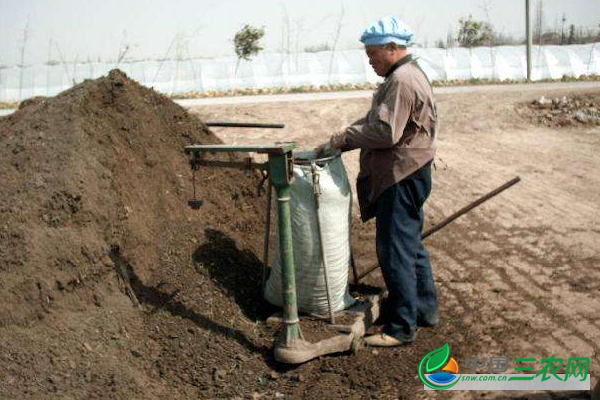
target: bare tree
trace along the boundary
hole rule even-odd
[[[295,31],[296,29],[295,36],[295,59],[296,69],[297,71],[299,67],[299,63],[300,43],[300,38],[304,30],[303,28],[304,22],[303,18],[299,20],[295,21]]]
[[[538,0],[536,10],[535,20],[534,27],[534,40],[537,40],[539,45],[542,46],[542,37],[544,21],[543,6],[543,0]]]
[[[561,22],[562,22],[561,27],[561,39],[560,44],[563,45],[565,44],[565,36],[564,27],[565,29],[566,16],[564,12],[563,11]]]
[[[73,62],[73,66],[72,77],[73,84],[76,84],[76,76],[78,60],[79,54],[77,53],[75,58]]]
[[[189,32],[177,32],[169,44],[163,57],[158,60],[159,64],[152,81],[155,82],[163,66],[165,61],[169,60],[169,56],[173,48],[175,47],[176,72],[175,75],[178,76],[180,62],[185,59],[184,55],[187,55],[188,59],[192,60],[189,53],[189,42],[196,37],[203,27],[198,25],[196,28]],[[194,81],[196,78],[195,69],[193,69],[194,77]],[[143,73],[145,77],[145,71]]]
[[[187,55],[187,59],[190,63],[192,67],[193,80],[196,81],[198,77],[196,73],[196,66],[194,62],[194,59],[191,54],[189,49],[189,45],[192,40],[196,37],[203,28],[203,26],[197,26],[196,28],[189,33],[186,37],[184,49],[185,54]]]
[[[288,58],[291,53],[291,26],[289,15],[287,9],[286,4],[282,2],[281,4],[283,11],[282,23],[281,44],[280,48],[282,53],[285,53]]]
[[[19,102],[21,99],[24,74],[24,70],[25,66],[24,64],[26,48],[29,32],[30,17],[28,14],[27,21],[25,27],[23,31],[23,37],[21,45],[20,61],[19,68],[20,66],[19,83]]]
[[[286,51],[288,59],[291,57],[291,25],[289,15],[286,8],[284,6],[285,14],[285,18],[286,38]]]
[[[123,30],[123,37],[120,45],[118,54],[115,66],[114,68],[118,68],[119,64],[124,60],[128,52],[133,48],[137,47],[136,45],[132,45],[128,42],[127,38],[127,34],[126,30]]]
[[[319,43],[321,44],[307,46],[302,49],[306,52],[330,51],[332,46],[328,43]],[[327,14],[322,18],[318,21],[312,25],[308,27],[307,31],[312,31],[326,25],[325,22],[332,18],[336,16],[335,14]]]
[[[282,22],[281,41],[280,52],[286,55],[281,58],[279,69],[283,72],[283,67],[286,62],[288,62],[288,68],[289,70],[290,56],[291,51],[290,46],[290,38],[291,32],[289,15],[288,14],[286,5],[283,1],[279,4],[282,6],[283,12]]]
[[[52,65],[52,57],[51,59],[52,53],[52,44],[53,40],[52,35],[49,40],[48,48],[48,52],[46,66],[46,94],[48,97],[49,93],[50,70]]]
[[[71,75],[68,68],[68,65],[60,49],[59,43],[55,42],[55,45],[62,65],[66,76],[68,80],[74,84],[75,84],[74,78]]]
[[[334,39],[331,52],[331,56],[329,66],[328,77],[327,82],[330,83],[331,75],[332,74],[333,62],[341,30],[344,16],[344,7],[342,3],[341,8],[341,10],[336,28]]]
[[[175,52],[176,68],[174,80],[175,82],[179,82],[179,77],[180,67],[181,63],[187,59],[192,63],[192,69],[194,81],[196,80],[196,76],[193,62],[191,61],[191,57],[189,51],[189,44],[192,39],[198,34],[202,27],[196,27],[193,31],[189,32],[183,32],[178,35],[175,46]],[[176,85],[173,91],[177,90]]]
[[[538,0],[536,11],[535,21],[534,28],[534,41],[537,36],[538,45],[538,49],[536,58],[536,62],[539,66],[540,62],[540,58],[542,54],[541,52],[542,48],[542,37],[544,20],[543,9],[543,0]]]
[[[93,61],[92,61],[90,56],[87,57],[88,71],[88,75],[90,79],[93,79],[94,77],[94,70]]]
[[[421,15],[417,22],[413,26],[415,34],[414,37],[418,38],[417,39],[421,37],[420,34],[422,25],[425,20],[425,16],[423,15]]]
[[[593,58],[593,54],[594,54],[597,42],[600,40],[600,25],[599,23],[598,28],[599,30],[593,45],[592,46],[590,50],[590,54],[588,64],[587,72],[588,76],[590,74],[590,70]]]
[[[165,61],[167,60],[173,46],[178,39],[179,33],[177,33],[173,38],[168,47],[163,57],[160,59],[159,64],[157,70],[153,79],[155,82],[160,72]]]
[[[495,48],[494,50],[495,43],[495,39],[496,35],[492,33],[489,44],[490,46],[489,50],[490,52],[490,56],[492,67],[492,78],[496,77],[496,65]],[[486,21],[488,26],[493,30],[489,10],[489,6],[487,0],[482,0],[483,4],[482,3],[482,8],[486,17]]]

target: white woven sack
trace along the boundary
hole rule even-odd
[[[291,218],[298,311],[314,314],[327,315],[329,311],[318,229],[311,166],[294,164],[294,180],[291,186]],[[348,270],[350,263],[350,247],[352,195],[346,172],[341,157],[337,156],[322,167],[317,166],[321,191],[319,215],[327,264],[333,311],[340,311],[352,305],[356,301],[348,292]],[[277,234],[273,264],[269,278],[266,283],[264,296],[271,304],[283,306],[281,263],[279,248],[279,238]]]

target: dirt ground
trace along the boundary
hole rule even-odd
[[[562,91],[444,95],[437,96],[441,124],[434,176],[434,189],[426,207],[426,229],[468,203],[516,176],[522,179],[520,183],[427,239],[427,245],[431,254],[445,322],[441,329],[457,343],[450,350],[471,357],[509,356],[514,369],[516,357],[555,357],[584,356],[592,358],[590,370],[594,383],[600,374],[600,217],[600,179],[596,171],[600,166],[600,127],[551,128],[535,125],[523,106],[543,94],[549,98],[580,95],[597,100],[600,94],[595,91]],[[284,130],[264,130],[216,129],[217,135],[226,143],[256,143],[283,140],[297,141],[301,147],[312,147],[327,139],[329,134],[359,118],[368,109],[369,99],[274,104],[198,107],[191,110],[205,121],[220,120],[279,122],[287,124]],[[354,249],[359,267],[365,269],[374,263],[374,225],[355,222]],[[410,349],[381,350],[378,355],[365,354],[360,357],[379,364],[363,379],[370,379],[407,361],[403,356],[411,353]],[[420,391],[406,392],[407,383],[414,383],[416,376],[408,374],[402,384],[395,384],[395,394],[401,397],[478,398],[503,398],[497,393],[439,393],[435,395]],[[358,172],[358,152],[343,154],[347,169],[352,181]],[[541,393],[530,398],[586,398],[584,393]],[[378,270],[368,279],[369,283],[383,284]],[[512,393],[512,397],[528,398],[532,394]],[[376,387],[370,394],[377,396],[381,389]],[[431,349],[435,344],[425,339]]]
[[[438,328],[422,330],[418,341],[411,346],[393,349],[363,349],[357,353],[328,356],[294,367],[277,364],[270,353],[274,329],[263,321],[273,310],[261,303],[259,295],[265,198],[256,196],[257,176],[245,177],[243,171],[201,170],[197,178],[205,206],[196,212],[187,208],[191,175],[181,148],[189,143],[251,143],[294,140],[308,148],[326,139],[328,134],[360,117],[368,108],[368,100],[355,100],[203,107],[191,110],[202,120],[285,122],[284,130],[207,129],[201,122],[167,99],[113,71],[109,77],[83,83],[54,98],[31,100],[12,116],[0,118],[0,326],[0,399],[93,398],[133,399],[286,398],[326,399],[507,398],[505,393],[424,392],[416,368],[423,355],[447,343],[461,366],[466,358],[496,356],[516,357],[591,356],[590,375],[599,376],[600,312],[600,234],[597,207],[600,191],[595,168],[599,165],[600,131],[598,127],[545,128],[533,125],[515,104],[539,98],[540,93],[443,95],[438,97],[441,125],[434,191],[426,209],[428,227],[472,200],[519,174],[524,181],[431,237],[426,243],[432,255],[443,321]],[[353,246],[360,270],[374,264],[374,224],[354,223]],[[589,393],[509,393],[514,398],[540,399],[589,398]],[[357,152],[343,155],[351,180],[357,173]],[[381,287],[381,276],[377,271],[364,281]],[[546,97],[563,96],[559,93],[544,93]]]

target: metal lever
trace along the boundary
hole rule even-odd
[[[465,214],[481,204],[517,183],[522,179],[518,176],[516,177],[490,192],[468,205],[462,208],[425,232],[422,233],[421,239],[423,240],[432,234],[443,228],[461,216]],[[380,266],[376,264],[363,273],[355,279],[355,283],[375,271]]]
[[[273,123],[262,123],[240,122],[205,122],[205,125],[209,127],[230,127],[253,128],[268,128],[281,129],[285,127],[285,124]]]

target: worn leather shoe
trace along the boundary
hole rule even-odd
[[[417,326],[420,327],[435,327],[440,324],[439,323],[439,317],[436,315],[425,318],[417,318]]]
[[[385,347],[394,347],[403,345],[405,343],[391,336],[384,333],[379,333],[381,334],[377,334],[369,336],[364,339],[365,344],[370,346]]]

